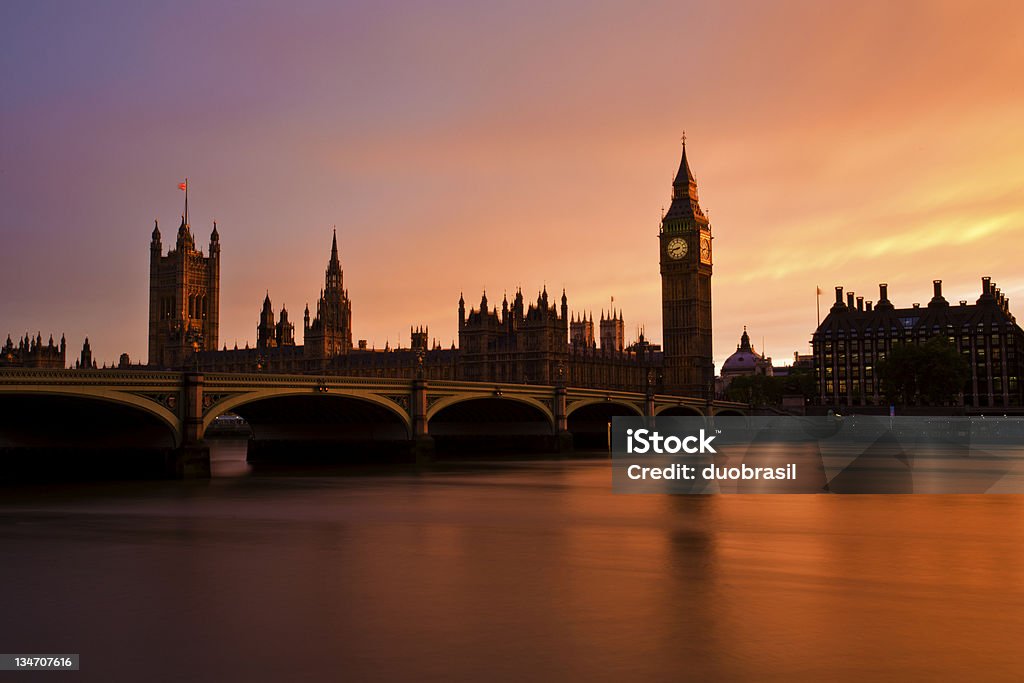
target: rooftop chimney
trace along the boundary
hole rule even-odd
[[[864,311],[864,300],[863,296],[859,296],[861,297],[857,297],[857,310],[860,311]]]
[[[854,292],[847,292],[847,304],[848,308],[852,310],[854,307]]]
[[[888,301],[887,292],[887,284],[882,282],[879,286],[879,303]]]
[[[835,287],[836,293],[836,304],[842,305],[843,288],[840,286]]]
[[[942,295],[942,280],[933,280],[934,295],[928,306],[933,307],[948,306],[948,303]]]
[[[873,309],[873,304],[871,301],[867,301],[866,304],[866,311],[870,313]]]
[[[994,284],[989,276],[982,277],[982,292],[977,302],[978,303],[989,302],[994,300],[993,296]]]

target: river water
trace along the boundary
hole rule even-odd
[[[753,496],[612,495],[608,460],[509,461],[332,474],[259,475],[247,472],[242,445],[222,442],[214,453],[214,479],[207,481],[38,486],[5,489],[0,513],[0,651],[14,653],[81,653],[81,672],[46,675],[96,681],[539,680],[779,680],[1020,680],[1024,656],[1024,496]]]

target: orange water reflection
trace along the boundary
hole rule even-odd
[[[1017,496],[652,496],[611,494],[608,462],[554,461],[405,471],[342,477],[243,477],[196,484],[160,483],[14,493],[2,509],[0,573],[5,613],[20,615],[0,626],[0,639],[10,651],[76,651],[92,673],[128,672],[141,677],[155,665],[171,680],[423,679],[428,680],[709,680],[1016,679],[1024,664],[1019,642],[1024,634],[1024,498]]]

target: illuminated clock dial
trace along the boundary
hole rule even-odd
[[[705,234],[701,236],[700,243],[700,253],[701,261],[706,264],[711,264],[711,239],[709,235]]]
[[[666,253],[671,259],[676,260],[683,258],[689,249],[685,240],[677,237],[671,240],[666,247]]]

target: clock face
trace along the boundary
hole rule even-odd
[[[676,260],[683,258],[686,254],[688,250],[687,242],[683,239],[678,237],[671,240],[666,247],[666,253],[671,259]]]
[[[711,239],[709,235],[703,234],[700,239],[700,257],[702,262],[711,265]]]

